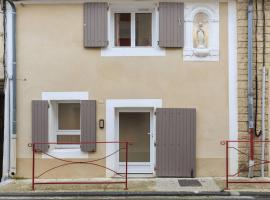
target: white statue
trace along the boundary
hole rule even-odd
[[[198,29],[196,33],[196,38],[197,48],[202,49],[207,47],[206,42],[206,37],[205,32],[203,28],[203,23],[200,22],[198,25]]]
[[[204,13],[200,12],[199,14],[198,12],[194,18],[193,27],[193,48],[194,48],[193,52],[195,56],[200,57],[205,57],[209,55],[210,51],[208,48],[208,16]]]

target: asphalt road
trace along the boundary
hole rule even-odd
[[[40,200],[44,199],[45,200],[59,199],[68,200],[115,200],[179,200],[202,200],[206,199],[213,200],[250,200],[254,199],[265,200],[270,200],[270,196],[196,196],[172,197],[174,196],[167,197],[157,196],[153,197],[149,196],[147,197],[143,196],[137,197],[136,196],[130,197],[82,197],[76,196],[64,197],[58,196],[60,197],[47,197],[43,196],[35,197],[27,196],[23,196],[17,197],[19,196],[13,197],[9,196],[0,196],[0,200],[4,199],[11,200],[25,200],[27,199]]]

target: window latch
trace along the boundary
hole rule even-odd
[[[182,22],[180,18],[178,18],[178,23],[181,27],[182,23]]]

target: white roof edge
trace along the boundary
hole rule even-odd
[[[151,2],[158,2],[162,1],[162,2],[166,1],[171,2],[188,2],[193,1],[194,3],[194,0],[17,0],[13,2],[16,4],[81,4],[87,2],[105,2],[112,3],[130,2],[142,3]],[[228,0],[196,0],[199,1],[203,1],[207,2],[211,1],[228,2]]]

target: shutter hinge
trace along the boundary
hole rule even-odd
[[[192,168],[191,171],[191,178],[194,178],[194,173]]]
[[[154,144],[155,148],[157,145],[157,143],[155,141]]]
[[[155,164],[154,169],[155,171],[158,170],[157,166]]]
[[[160,41],[157,41],[157,44],[160,45]]]

